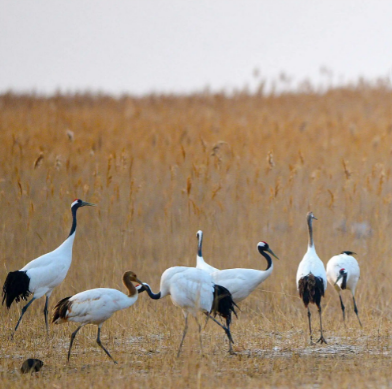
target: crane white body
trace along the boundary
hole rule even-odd
[[[360,268],[356,259],[352,256],[353,252],[349,251],[345,251],[338,255],[333,256],[329,261],[327,265],[327,276],[328,282],[332,285],[339,295],[344,322],[345,320],[345,307],[342,299],[341,292],[343,290],[347,290],[351,291],[353,300],[354,310],[357,316],[360,326],[363,327],[359,317],[355,298],[355,294],[357,283],[360,277]]]
[[[299,265],[297,272],[296,281],[297,285],[297,289],[299,289],[299,280],[308,275],[312,274],[316,277],[321,278],[323,282],[324,292],[327,288],[327,277],[325,268],[323,263],[317,254],[314,246],[308,247],[307,251]]]
[[[52,293],[54,288],[58,286],[65,278],[72,263],[72,252],[75,235],[75,233],[73,233],[56,249],[33,260],[24,266],[20,271],[25,271],[30,280],[29,289],[35,299],[39,299],[45,295],[49,297]]]
[[[210,312],[213,302],[214,283],[210,274],[203,270],[187,267],[178,266],[169,268],[162,274],[160,286],[161,298],[162,298],[169,294],[173,304],[183,309],[185,315],[190,314],[196,318],[196,316],[199,311]]]
[[[69,300],[72,308],[66,312],[65,317],[59,318],[53,323],[60,324],[69,321],[85,325],[90,324],[98,325],[109,319],[115,312],[128,308],[136,302],[138,298],[138,293],[131,297],[118,290],[109,288],[98,288],[94,289],[88,290],[79,293],[73,296]]]
[[[160,288],[160,292],[156,294],[152,292],[149,284],[143,284],[138,287],[139,293],[146,291],[152,299],[160,299],[169,295],[174,305],[182,309],[185,319],[185,326],[181,342],[178,351],[177,356],[179,356],[188,327],[188,315],[191,314],[198,323],[199,330],[200,347],[202,351],[201,328],[197,315],[200,312],[204,313],[215,322],[224,329],[229,340],[230,347],[229,351],[232,352],[231,344],[232,340],[229,327],[231,319],[231,312],[235,313],[234,306],[235,305],[228,290],[214,283],[210,274],[204,270],[191,267],[177,266],[166,269],[161,277]],[[210,314],[213,310],[227,319],[228,327],[224,326],[213,318]]]
[[[93,324],[98,326],[97,343],[114,362],[117,363],[106,349],[101,343],[100,338],[100,333],[103,323],[108,319],[116,312],[131,307],[138,299],[138,293],[132,282],[137,282],[141,284],[135,273],[129,271],[123,274],[123,282],[128,290],[128,295],[118,290],[109,288],[101,288],[91,289],[63,299],[57,303],[54,312],[52,321],[55,325],[67,322],[74,322],[80,324],[78,328],[72,334],[68,354],[68,360],[69,362],[72,345],[75,337],[79,330],[86,325]]]
[[[243,268],[239,268],[220,270],[213,273],[212,274],[213,281],[217,284],[223,286],[229,290],[235,303],[240,302],[246,298],[261,284],[273,273],[273,263],[270,257],[265,252],[269,252],[277,258],[266,242],[259,242],[257,247],[261,255],[263,255],[267,261],[268,266],[266,270],[260,270]]]
[[[347,289],[351,291],[354,296],[357,284],[360,277],[360,269],[359,265],[357,261],[353,256],[343,253],[338,255],[334,256],[328,261],[327,266],[326,272],[328,281],[334,288],[339,294],[342,289],[342,285],[343,279],[342,277],[337,283],[336,280],[338,279],[340,270],[343,269],[347,272],[346,284],[344,289]]]

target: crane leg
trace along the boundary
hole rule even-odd
[[[71,351],[72,346],[76,335],[81,328],[84,326],[82,325],[80,326],[72,333],[70,343],[68,354],[68,362],[69,362]]]
[[[310,343],[311,345],[315,344],[313,342],[312,334],[311,323],[311,313],[309,307],[308,308],[308,315],[307,313],[309,326],[310,339]]]
[[[44,310],[43,312],[45,317],[45,322],[47,334],[49,333],[48,318],[48,304],[49,298],[50,297],[46,296],[46,300]]]
[[[357,316],[360,326],[362,327],[362,324],[359,317],[358,312],[358,311],[354,295],[353,296],[354,310]]]
[[[232,347],[232,343],[229,338],[229,352],[231,355],[235,355],[236,354],[233,349]],[[231,334],[230,329],[230,324],[231,323],[227,322],[227,328],[230,334]]]
[[[203,356],[203,352],[202,339],[202,327],[197,317],[195,317],[196,321],[198,325],[199,331],[199,335],[200,351],[202,356]]]
[[[188,326],[188,318],[186,314],[185,317],[185,325],[183,334],[181,342],[178,350],[177,357],[178,358],[180,354],[183,343],[187,332]]]
[[[18,328],[19,325],[21,321],[23,316],[27,310],[28,308],[32,303],[35,299],[36,298],[32,298],[22,309],[21,314],[18,321],[16,326],[14,330],[14,334]]]
[[[98,344],[112,360],[116,365],[117,363],[112,357],[108,351],[102,344],[100,339],[101,325],[99,325],[98,328],[97,342]]]
[[[343,320],[345,323],[345,306],[344,306],[342,298],[340,292],[339,295],[341,306],[342,311],[343,315]]]
[[[321,306],[322,305],[318,306],[320,321],[320,335],[321,335],[317,343],[324,344],[322,343],[328,344],[323,336],[322,319],[322,310]]]
[[[210,313],[205,312],[205,313],[208,317],[209,318],[219,325],[225,332],[228,338],[230,343],[234,343],[234,342],[231,335],[230,330],[231,329],[229,329],[220,323],[213,317],[210,314]]]

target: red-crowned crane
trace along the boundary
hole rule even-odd
[[[235,304],[232,299],[229,291],[224,287],[214,284],[211,276],[204,270],[189,267],[176,266],[167,269],[161,276],[160,289],[159,293],[153,293],[149,285],[144,283],[138,287],[139,294],[146,290],[151,299],[160,299],[170,294],[173,304],[181,308],[185,318],[185,325],[180,345],[178,350],[177,357],[180,355],[181,350],[188,328],[188,315],[191,314],[195,319],[199,327],[199,337],[201,352],[202,352],[201,332],[202,328],[197,316],[198,312],[203,312],[216,323],[223,328],[229,340],[230,347],[229,352],[232,353],[231,343],[233,342],[229,328],[223,325],[211,316],[211,313],[218,314],[226,319],[229,324],[231,320],[231,313],[235,311]]]
[[[272,274],[273,268],[273,263],[271,258],[267,253],[272,254],[275,258],[279,259],[270,248],[267,242],[260,242],[256,245],[259,252],[267,261],[267,268],[264,270],[242,268],[226,269],[220,270],[211,266],[205,262],[202,253],[203,232],[200,229],[197,233],[198,244],[197,261],[196,269],[197,268],[204,270],[211,274],[216,285],[217,284],[223,286],[229,290],[235,303],[237,303],[243,300],[247,297],[262,283]]]
[[[353,256],[355,253],[351,251],[344,251],[340,254],[332,257],[327,264],[326,272],[328,281],[338,293],[339,295],[344,322],[345,320],[345,307],[341,295],[341,290],[350,290],[353,298],[354,312],[356,313],[360,326],[363,327],[358,314],[358,311],[355,299],[355,292],[357,283],[360,277],[360,270],[358,262]]]
[[[318,256],[315,249],[313,238],[312,219],[318,220],[317,219],[312,212],[307,212],[307,221],[309,234],[308,247],[307,251],[298,267],[296,281],[299,294],[305,306],[308,310],[308,316],[310,336],[310,343],[313,344],[312,338],[311,319],[311,315],[309,307],[309,303],[317,304],[320,320],[320,331],[321,335],[317,343],[327,343],[323,335],[322,320],[322,315],[321,300],[327,287],[327,280],[325,268],[323,263]]]
[[[76,214],[78,209],[85,206],[94,206],[96,205],[77,199],[71,203],[71,209],[73,221],[69,235],[65,241],[56,249],[33,260],[17,271],[9,272],[5,281],[3,288],[3,305],[5,301],[8,310],[14,301],[27,300],[30,294],[33,294],[33,298],[24,306],[14,331],[16,331],[25,313],[34,300],[46,296],[46,300],[44,310],[46,329],[48,332],[48,302],[54,288],[60,284],[65,278],[72,262],[72,250],[77,224]]]
[[[221,285],[229,290],[235,303],[238,303],[246,298],[261,284],[272,274],[273,268],[273,263],[271,258],[267,253],[272,254],[275,258],[279,259],[270,248],[266,242],[259,242],[257,245],[258,252],[267,260],[267,266],[266,270],[260,270],[244,268],[225,269],[214,272],[211,275],[215,284]]]
[[[116,312],[127,308],[133,305],[138,299],[138,293],[132,282],[142,283],[133,271],[126,271],[123,276],[123,282],[128,291],[128,295],[116,289],[104,288],[98,288],[85,291],[77,294],[73,296],[67,297],[58,302],[54,309],[52,323],[59,324],[72,321],[81,325],[72,333],[70,343],[68,354],[68,362],[69,362],[72,345],[76,335],[81,328],[88,324],[94,324],[98,326],[97,343],[113,361],[117,364],[108,351],[102,344],[100,338],[101,328],[104,322],[108,319]]]

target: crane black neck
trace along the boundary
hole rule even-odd
[[[204,236],[200,235],[198,243],[198,256],[201,257],[202,257],[202,243],[203,237]]]
[[[79,206],[75,205],[71,208],[72,216],[73,220],[71,228],[69,235],[69,237],[73,235],[74,234],[76,230],[77,222],[76,213]]]
[[[272,266],[272,260],[270,256],[264,251],[263,247],[258,247],[258,250],[262,256],[266,259],[267,263],[267,268],[264,270],[269,270]]]
[[[312,222],[312,218],[309,214],[308,219],[308,228],[309,232],[308,245],[310,247],[314,247],[313,235]]]
[[[150,286],[148,284],[142,283],[143,286],[140,290],[139,288],[139,293],[144,292],[142,291],[147,291],[148,294],[151,299],[155,299],[156,300],[161,298],[161,292],[160,292],[156,294],[152,292]]]

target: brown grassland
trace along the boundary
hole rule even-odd
[[[66,360],[70,335],[76,324],[51,325],[49,338],[44,331],[43,298],[32,304],[13,340],[9,337],[20,313],[21,303],[8,310],[2,306],[0,333],[1,340],[0,385],[5,388],[56,388],[203,387],[284,388],[288,387],[347,388],[391,387],[392,344],[391,340],[392,208],[392,92],[389,86],[362,84],[315,94],[311,90],[293,94],[262,95],[239,92],[230,97],[209,93],[190,96],[150,96],[141,98],[80,95],[47,97],[0,95],[0,281],[4,282],[7,272],[21,268],[25,263],[57,247],[67,236],[71,223],[70,204],[75,197],[98,204],[98,208],[84,208],[78,211],[78,227],[73,252],[73,263],[65,281],[54,292],[50,301],[51,309],[59,299],[96,286],[124,289],[120,280],[124,271],[133,270],[157,292],[162,271],[173,265],[196,266],[196,230],[204,230],[203,254],[207,262],[219,268],[245,267],[263,269],[266,263],[256,250],[257,241],[266,240],[278,256],[272,276],[244,302],[232,328],[237,355],[229,356],[224,333],[210,322],[203,333],[204,357],[199,354],[197,326],[192,319],[181,357],[175,358],[183,327],[183,313],[167,299],[152,302],[144,293],[133,307],[116,314],[102,326],[102,341],[119,364],[115,366],[95,343],[96,326],[86,326],[77,336],[69,365]],[[309,346],[306,311],[296,294],[295,273],[307,247],[306,211],[310,210],[319,218],[314,224],[316,250],[325,265],[330,257],[344,250],[356,251],[362,274],[356,294],[363,329],[359,328],[349,293],[344,294],[348,316],[345,328],[337,294],[329,285],[322,306],[327,345]],[[27,357],[41,358],[45,365],[39,374],[21,375],[18,368]],[[314,331],[318,334],[317,310],[312,308]]]

